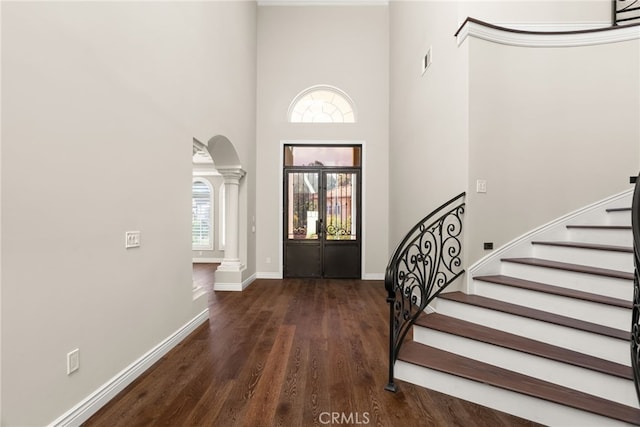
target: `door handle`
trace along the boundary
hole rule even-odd
[[[321,237],[323,232],[323,228],[322,223],[323,225],[323,221],[324,220],[320,219],[316,221],[316,230],[319,237]]]

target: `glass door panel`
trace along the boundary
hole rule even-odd
[[[287,188],[288,194],[288,215],[287,238],[299,240],[315,240],[319,239],[321,219],[319,215],[319,193],[320,189],[319,182],[319,173],[315,172],[289,172]]]
[[[326,210],[325,215],[325,222],[326,240],[357,240],[357,173],[333,172],[326,172],[325,179],[326,184],[325,201]]]

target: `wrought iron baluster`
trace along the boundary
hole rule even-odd
[[[389,308],[389,381],[385,389],[396,392],[394,378],[394,365],[405,337],[418,317],[431,301],[435,298],[449,285],[464,273],[461,256],[463,216],[465,209],[464,192],[447,202],[428,215],[412,228],[395,250],[385,272],[385,287],[388,293],[387,300]]]
[[[640,0],[612,0],[612,5],[613,25],[616,26],[622,23],[629,24],[640,23]]]
[[[635,184],[632,206],[632,227],[634,255],[634,282],[633,303],[631,325],[631,338],[630,343],[631,357],[631,361],[634,377],[634,381],[638,399],[640,403],[640,286],[639,282],[640,266],[640,175]]]

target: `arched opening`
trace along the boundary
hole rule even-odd
[[[224,197],[219,199],[216,219],[212,220],[212,226],[219,223],[218,234],[218,239],[212,240],[212,244],[222,256],[220,263],[215,270],[215,277],[213,283],[213,290],[242,290],[242,272],[245,267],[240,260],[239,223],[240,206],[239,201],[239,191],[241,179],[245,174],[236,151],[230,140],[222,135],[217,135],[208,140],[206,144],[193,138],[194,154],[194,165],[197,157],[203,159],[210,158],[210,168],[214,171],[220,184],[217,189],[217,194]]]
[[[220,190],[223,186],[223,179],[217,170],[205,144],[193,139],[192,176],[192,226],[191,231],[192,267],[194,300],[213,290],[214,284],[215,271],[224,256],[223,248],[218,244],[220,230],[223,226],[220,222],[222,207],[219,201]]]

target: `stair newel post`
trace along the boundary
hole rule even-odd
[[[385,387],[385,390],[390,391],[395,393],[397,390],[394,380],[395,351],[394,340],[394,329],[393,325],[394,319],[394,310],[393,306],[395,303],[395,298],[387,298],[387,302],[389,303],[390,312],[389,321],[390,325],[389,336],[389,379],[388,383]]]
[[[631,361],[638,400],[640,401],[640,283],[639,279],[640,265],[640,175],[635,181],[635,186],[632,205],[632,223],[634,262],[634,285],[631,329],[631,341],[630,345],[631,355]]]
[[[465,207],[464,198],[466,193],[461,193],[436,209],[415,225],[407,234],[396,248],[385,270],[385,288],[388,294],[387,299],[389,307],[389,381],[385,389],[396,393],[397,389],[394,379],[394,365],[400,354],[400,350],[406,337],[416,320],[431,301],[439,295],[443,290],[464,273],[461,258],[461,248],[462,218]]]
[[[385,387],[385,390],[390,391],[395,393],[397,390],[394,380],[394,367],[396,358],[395,339],[396,334],[395,331],[395,322],[394,309],[396,292],[393,281],[394,274],[390,265],[386,270],[385,277],[385,287],[388,293],[387,300],[386,300],[389,306],[389,379],[388,383]]]

